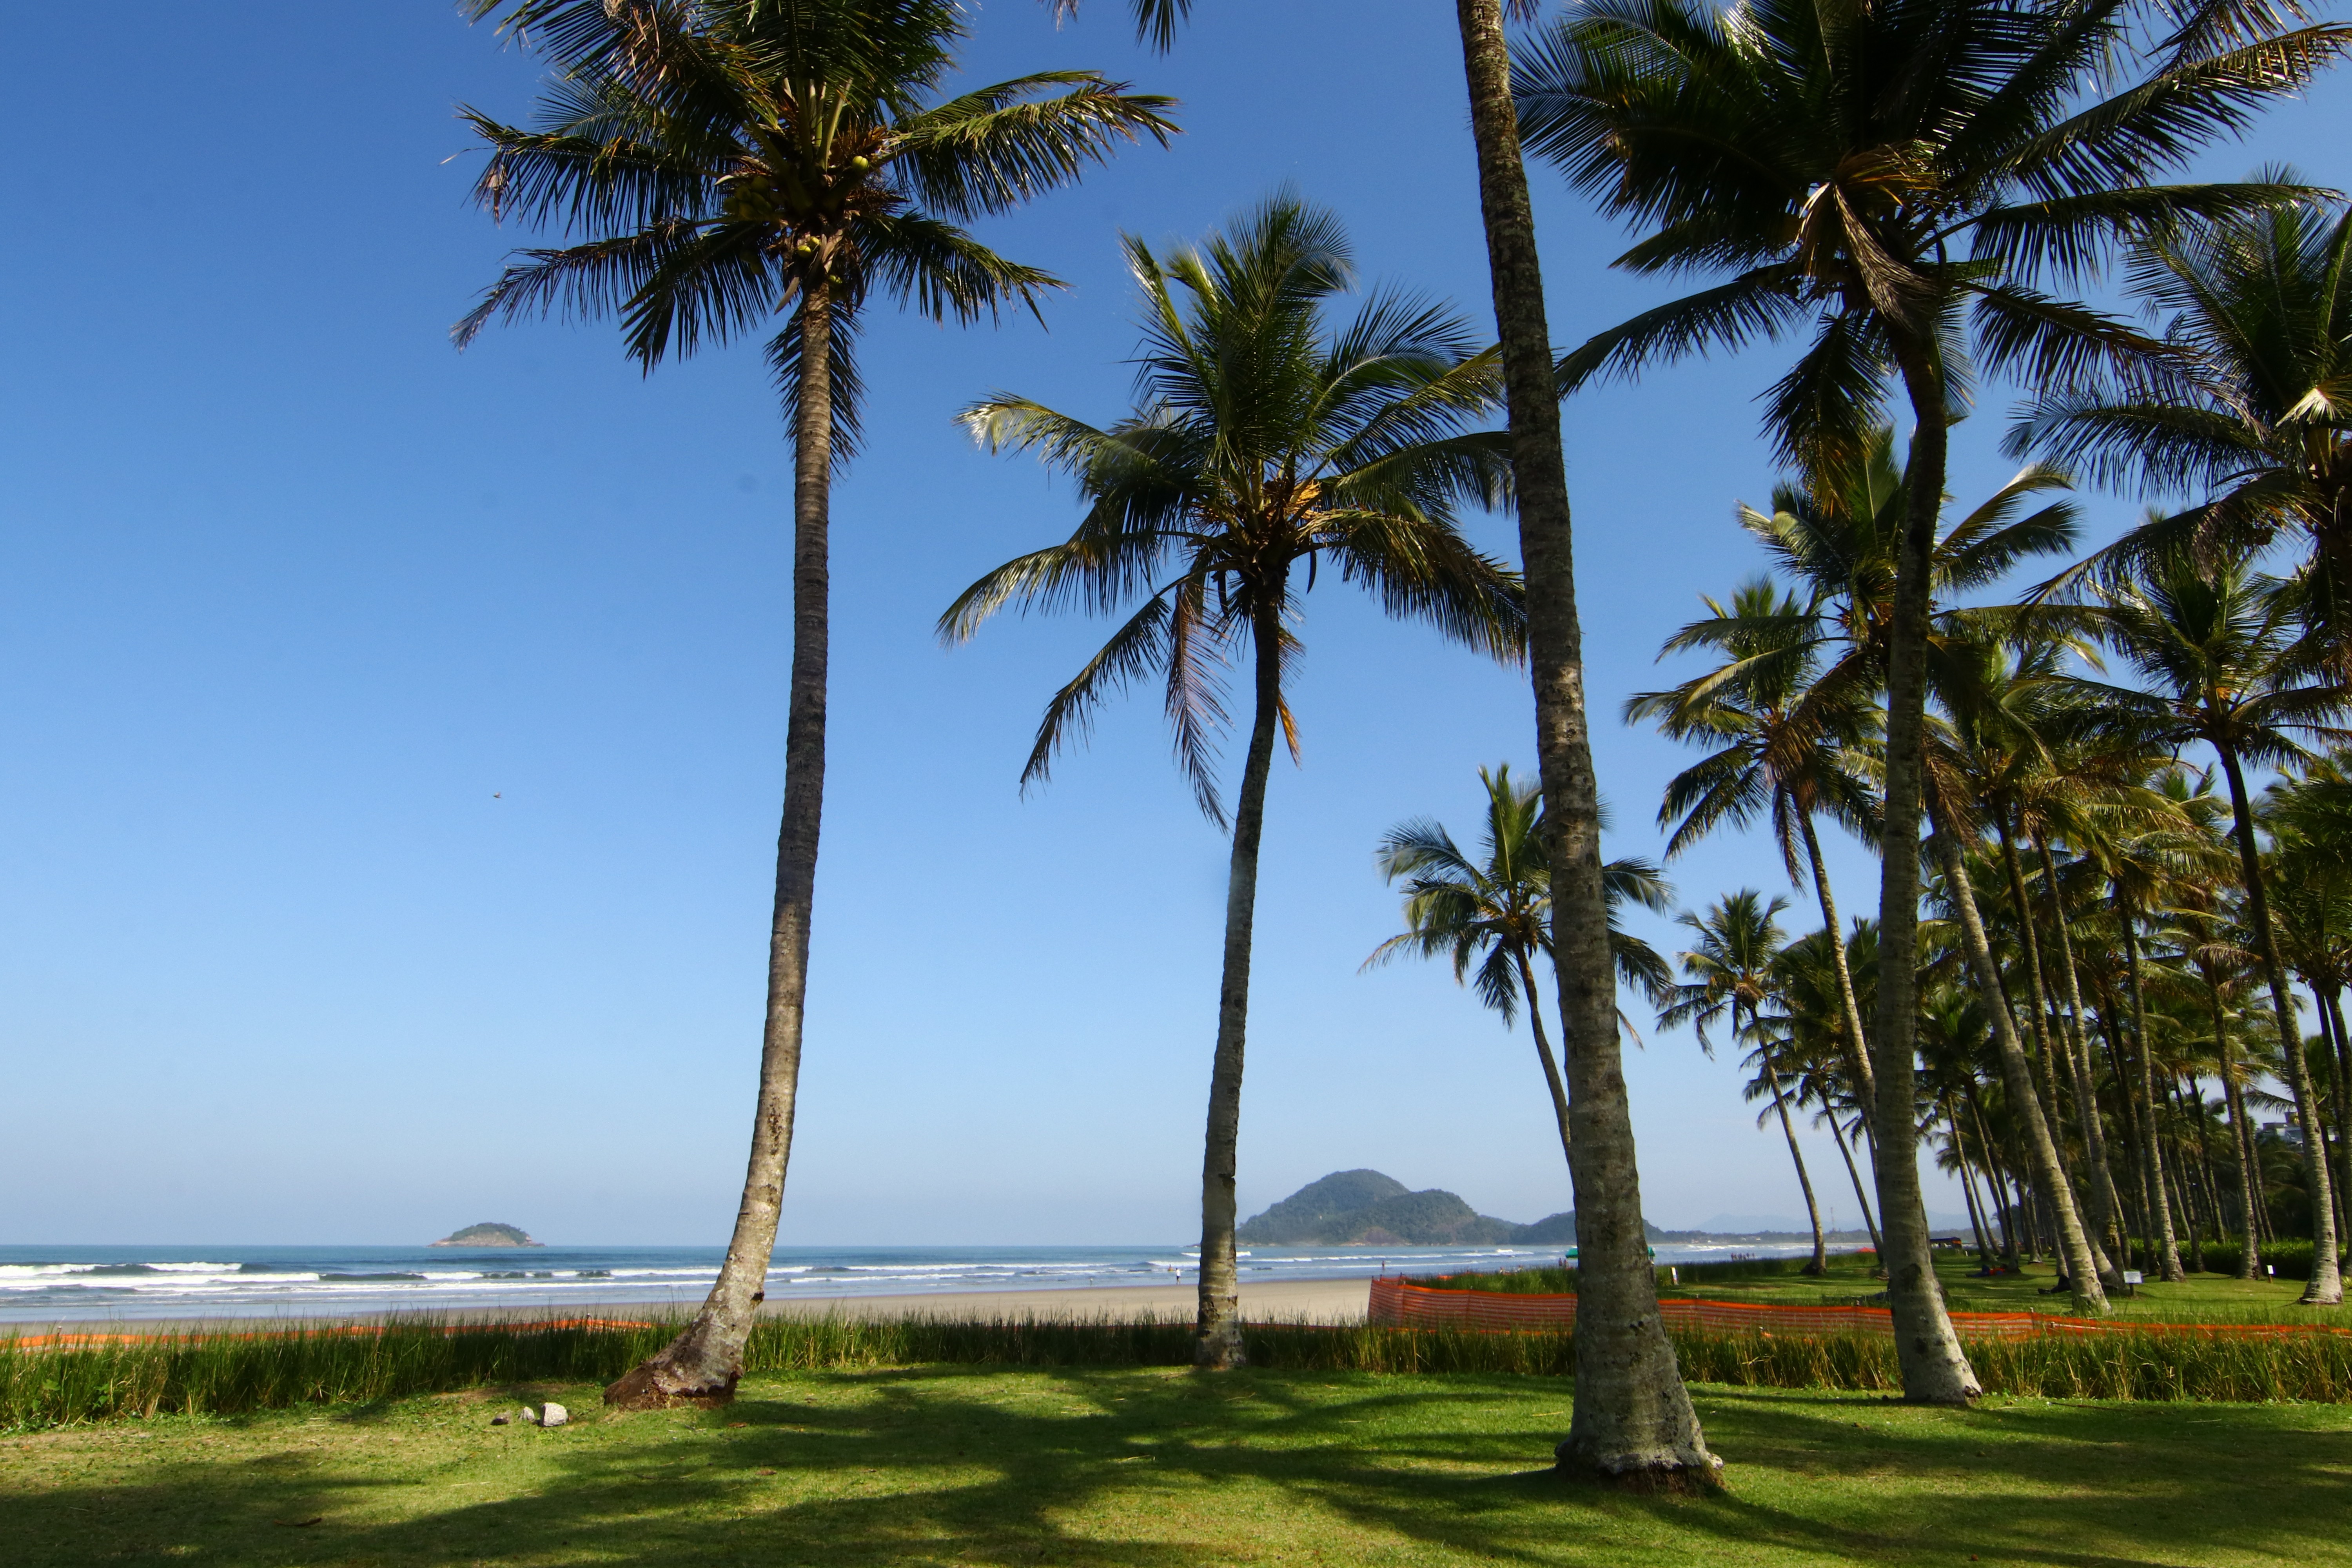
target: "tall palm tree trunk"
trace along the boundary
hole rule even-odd
[[[2352,1233],[2352,1037],[2347,1037],[2339,988],[2332,984],[2319,997],[2320,1007],[2333,1025],[2338,1166],[2336,1187],[2344,1218],[2339,1227],[2339,1236]]]
[[[2194,1096],[2197,1111],[2193,1123],[2197,1147],[2190,1151],[2186,1132],[2176,1132],[2173,1169],[2177,1176],[2177,1188],[2184,1209],[2189,1251],[2186,1268],[2190,1273],[2205,1273],[2204,1241],[2209,1231],[2217,1237],[2221,1233],[2214,1168],[2212,1164],[2210,1134],[2200,1089]],[[2164,1093],[2177,1126],[2189,1120],[2189,1108],[2179,1079],[2170,1080]]]
[[[1950,1141],[1961,1180],[1965,1207],[1976,1242],[1981,1268],[1989,1272],[1993,1267],[1993,1250],[1983,1205],[1979,1201],[1974,1172],[1966,1152],[1951,1096],[1948,1089],[1944,1102],[1946,1122],[1950,1131]]]
[[[1638,1481],[1713,1479],[1716,1468],[1660,1317],[1642,1215],[1635,1145],[1622,1070],[1598,837],[1598,796],[1591,759],[1573,566],[1572,531],[1550,342],[1499,0],[1456,0],[1511,434],[1538,733],[1538,755],[1552,849],[1554,951],[1572,1126],[1570,1161],[1580,1251],[1580,1331],[1576,1337],[1576,1394],[1569,1435],[1556,1451],[1562,1468]]]
[[[1532,968],[1524,952],[1515,952],[1513,955],[1528,1006],[1530,1024],[1542,1070],[1555,1111],[1562,1148],[1572,1167],[1573,1154],[1570,1103],[1545,1031],[1542,1016],[1543,1005]]]
[[[2158,1254],[2155,1261],[2164,1282],[2179,1282],[2185,1279],[2167,1187],[2162,1133],[2155,1091],[2152,1054],[2147,1035],[2136,910],[2122,900],[2116,889],[2122,920],[2133,1041],[2137,1059],[2136,1090],[2142,1121],[2145,1158],[2156,1216]]]
[[[1799,816],[1819,904],[1830,942],[1850,1055],[1865,1118],[1872,1116],[1878,1090],[1869,1055],[1868,1038],[1861,1016],[1843,934],[1843,930],[1811,811],[1800,811]]]
[[[2257,1277],[2260,1245],[2258,1215],[2261,1194],[2259,1172],[2254,1164],[2242,1098],[2231,1056],[2225,1006],[2216,974],[2205,973],[2210,993],[2219,1071],[2232,1143],[2236,1151],[2243,1236],[2237,1277],[2247,1281]]]
[[[1880,924],[1881,968],[1872,1036],[1877,1095],[1872,1123],[1890,1309],[1906,1400],[1937,1405],[1965,1405],[1981,1393],[1950,1321],[1933,1261],[1918,1169],[1915,1115],[1917,946],[1927,647],[1932,605],[1931,557],[1944,490],[1949,408],[1941,376],[1927,343],[1906,337],[1896,349],[1916,417],[1906,465],[1907,511],[1899,545],[1889,629]]]
[[[2082,1079],[2061,1023],[2053,1034],[2055,1009],[2048,994],[2040,939],[2015,847],[2004,812],[1994,813],[1997,839],[2016,918],[2030,994],[2028,1019],[2037,1056],[2050,1082],[2046,1113],[2051,1119],[2054,1136],[2062,1136],[2063,1114],[2054,1065],[2063,1055],[2066,1058],[2077,1123],[2084,1126],[2095,1112],[2084,1105]],[[2086,1155],[2085,1165],[2074,1194],[2084,1213],[2086,1237],[2099,1278],[2106,1285],[2120,1284],[2102,1245],[2112,1220]],[[2086,1152],[2091,1145],[2087,1130],[2084,1138]]]
[[[2119,1201],[2124,1205],[2132,1245],[2142,1247],[2152,1259],[2156,1246],[2155,1225],[2149,1196],[2147,1157],[2137,1100],[2133,1091],[2123,1031],[2114,1014],[2112,996],[2105,996],[2092,1016],[2098,1028],[2101,1058],[2106,1062],[2116,1088],[2116,1101],[2124,1144],[2120,1156],[2127,1166],[2128,1180],[2117,1188]]]
[[[1964,1079],[1963,1092],[1970,1112],[2000,1227],[2003,1262],[2012,1272],[2021,1268],[2019,1231],[2022,1228],[2002,1170],[2002,1161],[1994,1153],[1976,1083],[1976,1074],[1972,1072]]]
[[[1839,1123],[1836,1110],[1825,1106],[1832,1136],[1850,1177],[1861,1210],[1865,1230],[1871,1238],[1874,1258],[1884,1260],[1882,1238],[1855,1163]]]
[[[2032,1080],[2032,1069],[2016,1034],[1979,913],[1956,844],[1940,831],[1935,840],[1961,925],[1965,949],[1991,1022],[2013,1120],[2021,1124],[2037,1194],[2054,1218],[2059,1248],[2076,1310],[2104,1315],[2109,1307],[2053,1134]]]
[[[2295,1017],[2268,908],[2250,807],[2240,763],[2232,747],[2217,747],[2230,788],[2249,916],[2271,993],[2299,1129],[2303,1136],[2305,1179],[2312,1200],[2314,1254],[2311,1274],[2299,1301],[2310,1305],[2336,1305],[2344,1300],[2337,1255],[2337,1234],[2326,1144],[2300,1029]]]
[[[1255,716],[1234,825],[1216,1043],[1207,1116],[1202,1195],[1202,1224],[1194,1356],[1197,1366],[1221,1370],[1242,1365],[1245,1360],[1239,1314],[1235,1242],[1238,1122],[1244,1069],[1255,907],[1265,795],[1281,708],[1279,611],[1270,606],[1260,610],[1255,623]]]
[[[1774,1107],[1783,1131],[1805,1202],[1812,1237],[1812,1256],[1802,1272],[1817,1276],[1827,1273],[1825,1239],[1814,1191],[1795,1135],[1780,1075],[1767,1058],[1763,1064]]]
[[[2321,1060],[2327,1068],[2331,1082],[2329,1091],[2319,1096],[2320,1120],[2325,1127],[2333,1112],[2335,1140],[2331,1149],[2340,1152],[2345,1149],[2346,1088],[2340,1068],[2343,1051],[2335,1019],[2328,1006],[2326,994],[2319,984],[2305,976],[2305,984],[2313,994],[2323,1049]],[[2341,1169],[2331,1165],[2331,1189],[2335,1197],[2336,1230],[2339,1237],[2352,1233],[2352,1219],[2347,1219],[2346,1209],[2347,1192]]]
[[[743,1194],[725,1260],[705,1304],[676,1340],[604,1390],[606,1404],[627,1408],[649,1408],[682,1403],[714,1405],[730,1400],[742,1369],[742,1352],[763,1301],[791,1152],[803,1043],[810,931],[823,802],[829,647],[829,493],[833,420],[830,352],[834,303],[821,282],[804,293],[802,309],[794,472],[793,641],[789,678],[784,798],[779,833],[759,1090]]]
[[[1804,1217],[1813,1229],[1813,1260],[1803,1265],[1805,1274],[1828,1274],[1830,1270],[1830,1240],[1821,1233],[1821,1204],[1813,1200],[1813,1179],[1804,1172],[1804,1151],[1797,1147],[1797,1127],[1788,1118],[1788,1095],[1780,1087],[1780,1070],[1771,1065],[1771,1047],[1757,1047],[1757,1058],[1764,1067],[1764,1086],[1771,1089],[1771,1107],[1780,1120],[1780,1135],[1788,1139],[1788,1159],[1797,1169],[1797,1185],[1804,1194]],[[1740,1009],[1736,1003],[1731,1010],[1731,1040],[1740,1037]],[[1747,1019],[1755,1024],[1755,1013],[1751,1007]]]
[[[2103,1215],[2101,1230],[2112,1231],[2125,1258],[2129,1257],[2124,1206],[2114,1181],[2086,1034],[2085,1016],[2068,921],[2057,880],[2054,860],[2046,839],[2037,834],[2033,839],[2045,879],[2049,912],[2059,946],[2059,973],[2063,982],[2066,1010],[2061,1020],[2084,1125],[2086,1160]]]

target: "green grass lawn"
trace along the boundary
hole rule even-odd
[[[0,1557],[14,1568],[159,1559],[238,1564],[1058,1564],[1164,1568],[1230,1563],[1883,1563],[2221,1564],[2352,1561],[2342,1530],[2352,1498],[2352,1411],[2338,1405],[2115,1405],[1996,1400],[1971,1413],[1912,1409],[1856,1394],[1700,1389],[1710,1440],[1730,1463],[1721,1498],[1637,1498],[1564,1483],[1541,1468],[1568,1420],[1569,1385],[1548,1378],[1256,1372],[1215,1378],[1164,1368],[1067,1371],[922,1368],[751,1378],[730,1411],[606,1415],[590,1387],[519,1389],[228,1418],[170,1417],[0,1436]],[[567,1428],[491,1427],[491,1415],[551,1393],[577,1413]]]
[[[2301,1308],[2294,1304],[2305,1285],[2299,1280],[2242,1280],[2217,1274],[2197,1274],[2178,1284],[2146,1283],[2130,1297],[2116,1297],[2110,1302],[2117,1318],[2159,1321],[2245,1321],[2352,1324],[2352,1310]],[[1832,1258],[1829,1275],[1816,1279],[1794,1274],[1744,1280],[1714,1280],[1688,1276],[1678,1285],[1661,1281],[1662,1295],[1792,1304],[1851,1303],[1885,1289],[1885,1281],[1872,1277],[1865,1265],[1848,1256]],[[1977,1261],[1973,1254],[1937,1256],[1937,1274],[1954,1310],[2070,1313],[2069,1298],[2044,1294],[2054,1282],[2056,1270],[2047,1263],[2028,1266],[2023,1275],[1989,1279],[1972,1277]]]

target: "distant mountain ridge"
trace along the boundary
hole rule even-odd
[[[1457,1194],[1439,1188],[1415,1192],[1377,1170],[1360,1169],[1335,1173],[1312,1183],[1248,1220],[1235,1233],[1240,1243],[1261,1246],[1411,1246],[1569,1245],[1577,1239],[1573,1212],[1558,1213],[1528,1225],[1478,1214]],[[1667,1234],[1650,1226],[1651,1240],[1667,1239]]]

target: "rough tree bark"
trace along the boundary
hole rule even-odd
[[[1562,1470],[1641,1484],[1712,1483],[1718,1462],[1708,1450],[1660,1317],[1642,1215],[1634,1141],[1622,1063],[1598,836],[1598,795],[1591,760],[1573,567],[1573,541],[1550,342],[1499,0],[1456,0],[1511,436],[1537,722],[1537,748],[1552,863],[1554,952],[1572,1130],[1570,1162],[1580,1266],[1575,1396],[1570,1433],[1555,1453]]]
[[[1281,707],[1278,603],[1261,606],[1255,623],[1255,716],[1234,824],[1217,1034],[1206,1124],[1202,1202],[1202,1226],[1194,1352],[1195,1364],[1216,1371],[1239,1366],[1245,1361],[1239,1315],[1235,1243],[1237,1143],[1254,928],[1254,912],[1265,795]]]
[[[1917,1005],[1917,945],[1927,648],[1932,606],[1931,558],[1945,487],[1948,405],[1940,373],[1927,344],[1906,339],[1895,347],[1915,416],[1906,470],[1906,513],[1899,544],[1887,645],[1887,692],[1877,1013],[1871,1037],[1878,1093],[1874,1122],[1874,1155],[1889,1300],[1905,1399],[1918,1403],[1963,1405],[1981,1391],[1955,1333],[1934,1268],[1918,1170],[1915,1113]]]
[[[2231,747],[2216,747],[2230,787],[2249,918],[2270,990],[2285,1058],[2288,1082],[2303,1139],[2305,1181],[2312,1198],[2314,1254],[2311,1274],[2299,1301],[2307,1305],[2336,1305],[2343,1301],[2331,1175],[2315,1094],[2267,905],[2251,812],[2239,760]]]
[[[802,1049],[811,921],[823,801],[829,646],[829,494],[833,420],[830,349],[834,306],[829,288],[820,280],[803,296],[794,470],[793,639],[789,677],[784,797],[779,834],[759,1091],[744,1189],[725,1260],[705,1304],[676,1340],[604,1390],[606,1404],[625,1408],[652,1408],[678,1404],[718,1405],[730,1400],[741,1373],[742,1352],[764,1297],[791,1151]]]

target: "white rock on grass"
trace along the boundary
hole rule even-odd
[[[550,1403],[544,1406],[539,1418],[539,1425],[548,1427],[562,1426],[568,1423],[569,1416],[567,1409],[560,1404]]]

